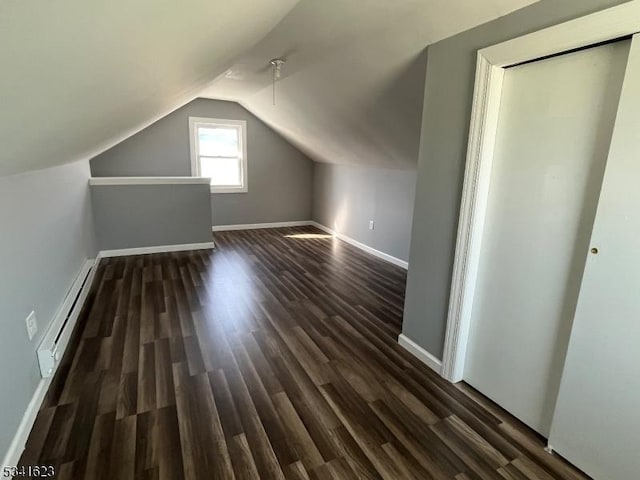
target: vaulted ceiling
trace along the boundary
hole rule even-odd
[[[0,175],[42,168],[93,156],[192,99],[239,56],[261,39],[296,5],[296,0],[0,0]]]
[[[37,169],[91,157],[110,147],[196,97],[201,96],[238,101],[313,158],[320,161],[413,168],[417,158],[425,63],[424,49],[426,45],[529,4],[534,0],[189,0],[0,0],[0,176]],[[269,60],[279,55],[288,58],[277,91],[277,106],[272,106]]]
[[[430,44],[533,3],[528,0],[301,0],[267,37],[239,59],[201,95],[207,97],[237,101],[317,161],[403,168],[416,168],[418,154],[426,62],[425,48]],[[272,101],[272,74],[268,61],[275,57],[286,57],[286,62],[276,89],[276,106]]]

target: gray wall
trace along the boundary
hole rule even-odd
[[[212,242],[211,222],[210,191],[208,184],[185,184],[183,185],[135,185],[91,186],[91,192],[98,245],[100,250]]]
[[[460,202],[463,179],[474,83],[476,53],[479,49],[599,10],[626,2],[619,0],[542,0],[536,4],[476,28],[429,46],[417,185],[403,333],[436,357],[442,356]]]
[[[408,260],[416,180],[416,171],[395,170],[316,163],[314,167],[314,183],[313,220],[348,236],[373,248],[403,260]],[[375,220],[375,230],[369,230],[369,220]]]
[[[212,214],[212,225],[222,225],[307,220],[311,217],[312,161],[237,103],[204,99],[196,99],[104,153],[91,160],[91,171],[94,176],[191,176],[188,118],[192,116],[230,119],[247,121],[248,193],[211,194]]]
[[[96,254],[88,184],[89,168],[87,160],[54,168],[0,178],[0,345],[0,457],[4,457],[19,423],[40,380],[36,354],[37,347],[84,261]],[[33,309],[36,313],[39,329],[35,339],[29,341],[24,320]]]

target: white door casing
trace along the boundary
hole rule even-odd
[[[640,0],[634,0],[624,4],[555,26],[478,51],[475,87],[466,165],[457,238],[441,375],[451,382],[462,381],[464,368],[483,230],[500,101],[505,67],[631,35],[640,31]]]

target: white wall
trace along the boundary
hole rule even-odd
[[[89,167],[87,160],[48,169],[0,178],[0,419],[0,458],[4,456],[29,402],[40,380],[36,354],[37,346],[85,259],[95,255],[95,244],[88,183]],[[35,339],[29,341],[24,320],[33,309],[36,313],[39,329]]]

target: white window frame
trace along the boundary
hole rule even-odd
[[[210,185],[211,193],[245,193],[248,191],[247,172],[247,122],[242,120],[218,119],[214,118],[194,117],[189,117],[189,134],[190,140],[191,172],[193,177],[200,177],[200,161],[198,131],[198,127],[204,126],[219,127],[228,127],[239,128],[240,132],[241,166],[241,173],[242,185],[237,187],[231,186],[220,186]]]

